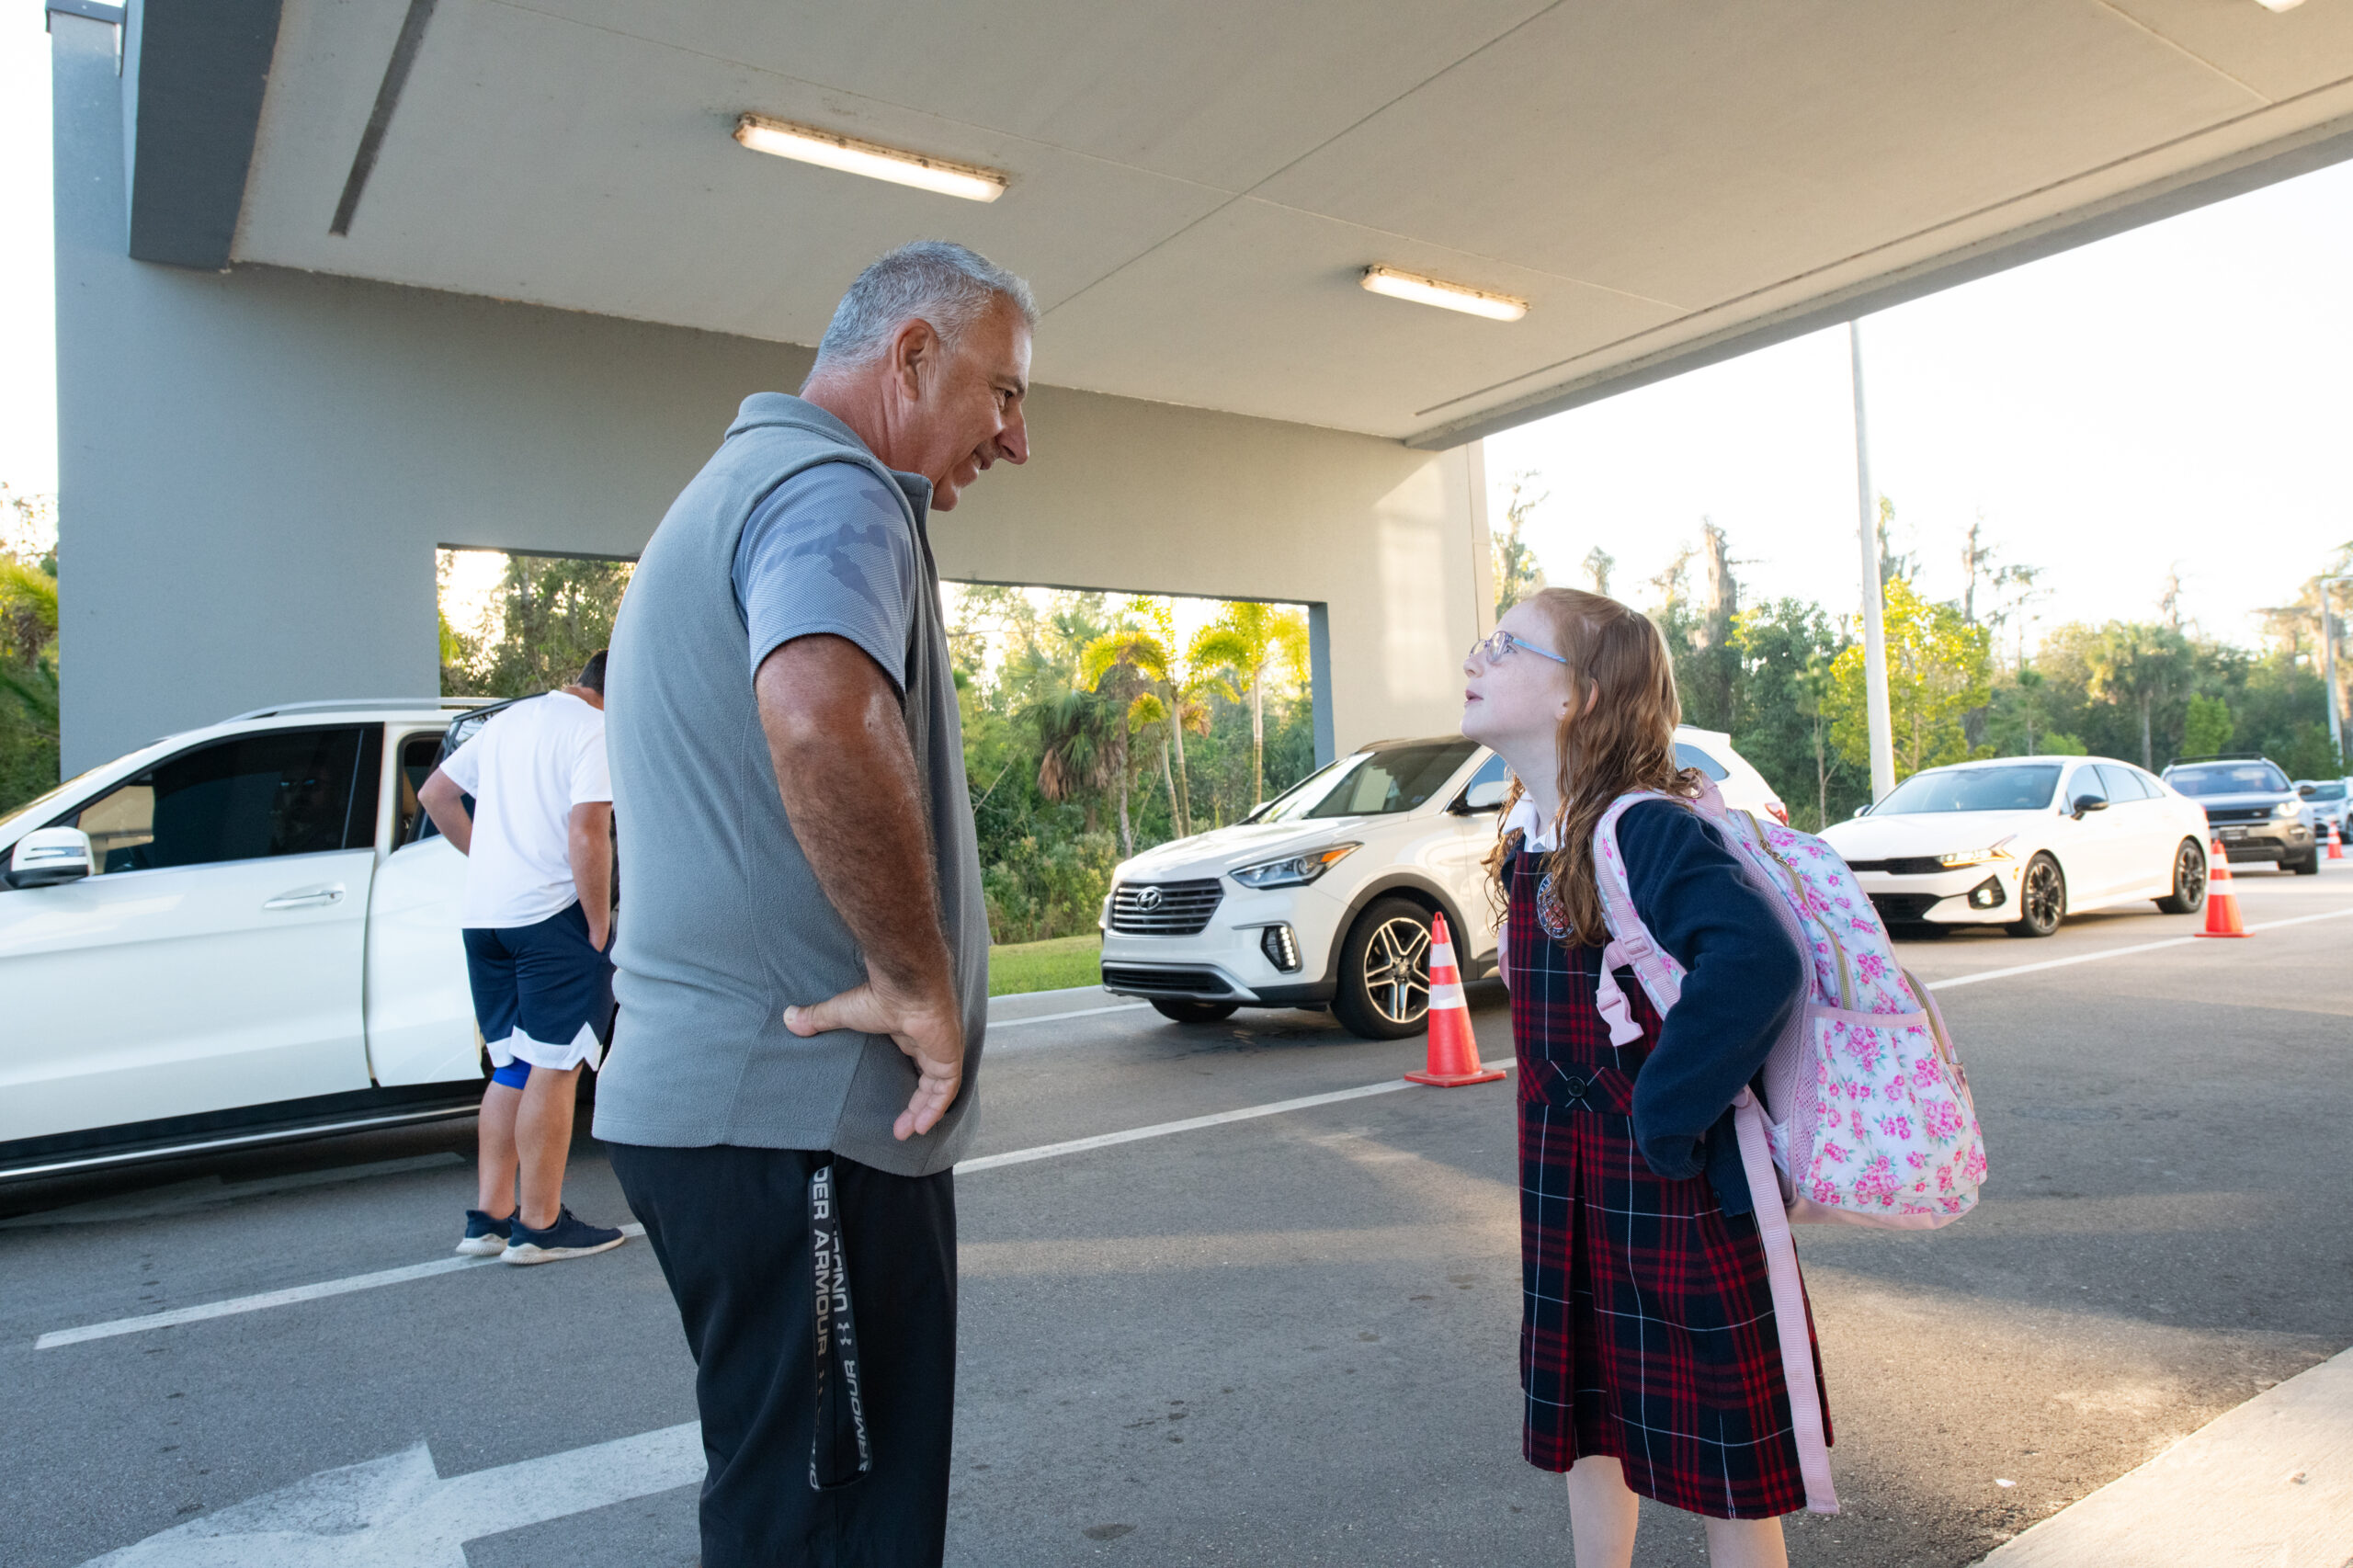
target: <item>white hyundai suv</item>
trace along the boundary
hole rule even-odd
[[[1160,846],[1118,866],[1102,915],[1102,983],[1111,993],[1142,998],[1176,1022],[1216,1022],[1243,1006],[1328,1006],[1347,1028],[1369,1039],[1403,1038],[1426,1028],[1431,916],[1443,912],[1465,979],[1485,977],[1496,969],[1495,910],[1482,865],[1495,842],[1496,816],[1509,780],[1503,758],[1467,739],[1452,736],[1375,743],[1329,765],[1235,825]],[[1682,728],[1677,732],[1677,759],[1713,778],[1730,804],[1788,820],[1779,800],[1721,733]]]

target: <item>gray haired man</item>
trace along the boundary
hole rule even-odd
[[[1023,410],[1035,310],[1027,284],[960,245],[902,246],[867,267],[840,303],[801,394],[748,397],[718,451],[676,501],[644,551],[611,639],[609,756],[631,909],[616,948],[620,1040],[600,1084],[595,1128],[669,1281],[693,1355],[709,1469],[699,1508],[705,1568],[938,1564],[942,1560],[951,1435],[956,1291],[952,1165],[970,1140],[985,1014],[987,928],[949,658],[926,526],[988,467],[1029,457]]]

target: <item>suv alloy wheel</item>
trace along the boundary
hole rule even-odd
[[[1332,1011],[1342,1024],[1359,1037],[1379,1040],[1401,1039],[1422,1032],[1427,1023],[1430,916],[1420,905],[1401,898],[1378,899],[1360,915],[1343,944]]]

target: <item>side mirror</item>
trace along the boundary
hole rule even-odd
[[[2076,796],[2072,804],[2072,816],[2079,821],[2090,812],[2108,809],[2109,802],[2104,798],[2088,794]]]
[[[85,832],[74,827],[49,827],[28,833],[14,847],[3,879],[12,890],[60,884],[87,878],[95,869],[92,843]]]
[[[1464,815],[1500,809],[1507,790],[1507,782],[1502,779],[1475,781],[1466,790],[1458,808]]]
[[[2302,797],[2308,800],[2313,797],[2316,791],[2314,786],[2307,784],[2298,787],[2297,792]]]
[[[1872,808],[1869,803],[1856,808],[1852,813],[1853,818],[1859,818],[1868,814]]]

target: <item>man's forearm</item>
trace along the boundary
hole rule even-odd
[[[784,806],[797,841],[824,892],[860,945],[876,977],[905,994],[930,994],[949,984],[951,970],[939,913],[929,824],[902,711],[887,677],[863,652],[842,638],[816,636],[788,642],[762,663],[756,683],[759,708]]]
[[[612,843],[610,834],[610,807],[574,807],[569,824],[567,852],[576,891],[593,935],[600,935],[608,926],[611,908]]]
[[[462,854],[470,853],[472,821],[463,805],[463,792],[437,769],[419,792],[420,803],[445,838]]]

